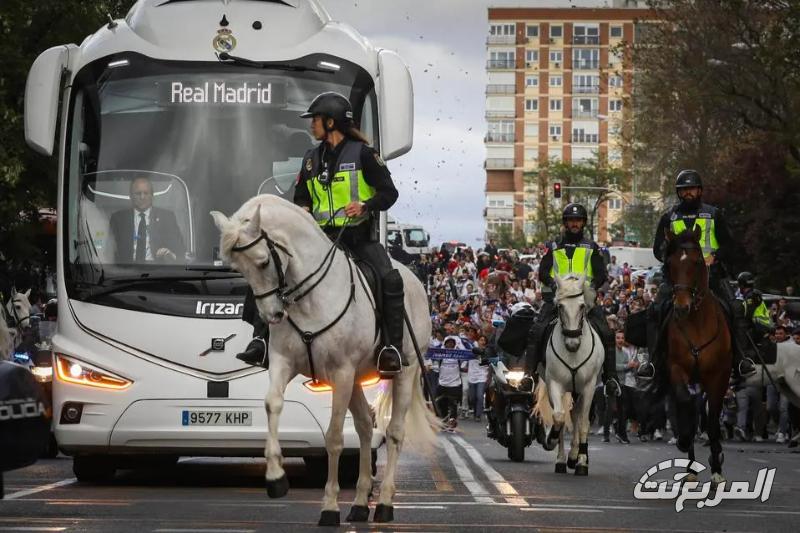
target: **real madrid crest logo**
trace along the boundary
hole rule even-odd
[[[220,28],[217,35],[213,38],[212,44],[213,48],[219,53],[226,52],[231,52],[236,47],[237,41],[235,37],[233,36],[232,31],[226,28]]]

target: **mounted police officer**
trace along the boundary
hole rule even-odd
[[[739,294],[734,306],[734,318],[736,322],[735,332],[737,336],[737,343],[748,357],[756,356],[755,350],[762,345],[764,340],[768,334],[774,331],[774,325],[760,291],[755,288],[755,278],[750,272],[744,271],[737,276],[737,283],[739,290]]]
[[[381,292],[376,299],[380,303],[383,326],[383,347],[378,355],[376,364],[381,377],[391,377],[402,371],[402,344],[404,332],[404,293],[401,275],[393,266],[386,251],[373,235],[377,235],[373,228],[380,211],[388,210],[397,200],[398,193],[385,163],[354,124],[352,106],[346,97],[333,91],[317,95],[301,118],[311,118],[311,133],[321,143],[305,154],[294,192],[294,202],[309,211],[324,232],[334,241],[341,234],[340,243],[356,258],[369,264],[378,277]],[[238,358],[248,363],[267,367],[268,361],[266,353],[268,331],[254,311],[253,295],[247,294],[243,319],[254,318],[255,336],[243,354],[237,354]]]
[[[658,319],[659,328],[667,314],[671,301],[671,282],[666,264],[666,234],[669,229],[676,235],[695,226],[701,229],[700,242],[706,264],[709,268],[709,288],[719,299],[729,314],[737,312],[735,302],[725,269],[725,264],[729,262],[733,253],[734,243],[721,210],[702,202],[703,183],[698,171],[686,169],[679,172],[675,182],[676,193],[680,201],[662,215],[655,236],[653,250],[655,256],[662,264],[663,281],[654,304],[658,306],[659,312],[652,315]],[[749,375],[755,372],[752,360],[744,356],[741,350],[745,348],[738,340],[742,338],[739,331],[742,320],[737,318],[731,323],[734,341],[733,368],[736,377]],[[649,379],[655,375],[655,366],[647,361],[639,367],[638,377]],[[662,342],[658,341],[655,350],[656,358],[660,356]]]
[[[605,283],[607,276],[604,261],[597,244],[583,234],[588,217],[586,209],[581,204],[571,203],[562,212],[563,234],[559,240],[548,244],[548,250],[539,265],[539,278],[543,286],[544,303],[536,321],[531,329],[526,354],[528,368],[534,373],[544,356],[544,335],[548,325],[557,318],[557,309],[553,302],[554,275],[562,277],[570,274],[585,275],[588,283],[596,291]],[[616,378],[616,351],[614,334],[610,329],[600,306],[593,306],[587,313],[587,320],[601,337],[605,351],[605,357],[603,367],[603,380],[606,395],[617,394],[622,390]]]

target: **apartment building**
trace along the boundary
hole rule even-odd
[[[623,43],[633,43],[642,29],[641,22],[651,17],[651,11],[635,7],[636,2],[624,2],[628,7],[596,8],[488,8],[486,114],[486,202],[484,214],[488,236],[506,226],[532,234],[537,222],[536,195],[543,194],[544,184],[526,184],[525,175],[534,176],[542,161],[553,160],[576,163],[589,160],[596,154],[610,165],[630,168],[630,156],[622,150],[621,130],[631,115],[630,100],[633,78],[633,68],[630,53]],[[626,198],[619,197],[600,204],[597,216],[597,240],[608,241],[608,227],[621,215]],[[552,186],[546,192],[555,208],[560,201],[552,199]]]

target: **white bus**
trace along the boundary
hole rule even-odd
[[[354,105],[355,119],[386,160],[404,154],[412,146],[413,96],[409,69],[395,53],[373,47],[349,26],[333,21],[317,0],[255,1],[139,0],[124,19],[109,22],[79,45],[69,44],[48,49],[37,58],[28,75],[25,104],[25,131],[28,144],[43,155],[57,154],[59,165],[58,234],[58,331],[53,340],[55,433],[60,449],[74,457],[74,472],[80,480],[109,479],[120,466],[148,458],[170,463],[180,456],[262,456],[267,425],[263,399],[268,387],[268,373],[234,359],[252,337],[252,327],[240,319],[247,284],[218,259],[219,234],[208,212],[216,210],[231,214],[250,197],[266,192],[291,198],[304,153],[314,145],[307,120],[299,117],[317,94],[332,90],[346,95]],[[318,462],[325,458],[324,436],[330,416],[330,393],[314,390],[300,377],[287,388],[279,438],[285,455]],[[144,262],[132,253],[135,220],[132,209],[131,184],[137,177],[150,180],[153,200],[148,223],[151,238]],[[345,428],[345,460],[357,471],[358,440],[349,418]],[[374,449],[383,437],[375,434]],[[374,398],[377,386],[366,390]]]

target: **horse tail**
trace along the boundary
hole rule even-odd
[[[10,354],[13,349],[12,342],[12,335],[8,328],[3,317],[0,317],[0,360],[8,359]]]
[[[548,393],[546,384],[544,379],[540,378],[535,390],[535,397],[536,399],[533,414],[541,420],[542,424],[546,427],[552,427],[554,423],[553,418],[553,412]]]
[[[437,433],[445,426],[428,407],[424,397],[421,381],[421,368],[417,365],[412,373],[404,373],[396,377],[386,385],[386,389],[380,393],[376,403],[376,424],[379,431],[386,434],[387,427],[391,421],[391,417],[395,385],[402,386],[401,380],[411,379],[411,397],[405,420],[405,434],[404,443],[412,449],[422,454],[431,455],[438,445]]]

